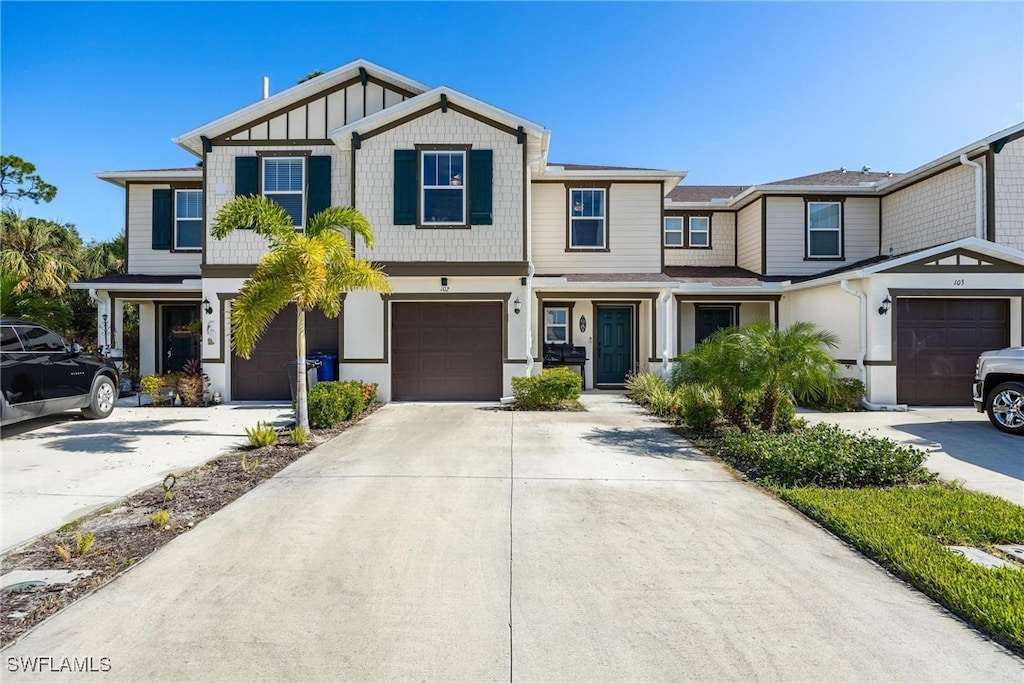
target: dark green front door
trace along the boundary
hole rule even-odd
[[[731,306],[697,306],[697,335],[696,342],[701,343],[719,329],[736,326],[736,309]]]
[[[626,306],[599,306],[596,311],[597,330],[596,385],[622,385],[633,366],[633,308]]]
[[[198,340],[188,328],[199,319],[199,313],[198,306],[163,305],[162,310],[162,322],[163,348],[164,358],[162,364],[162,371],[166,373],[181,371],[186,363],[198,357]]]

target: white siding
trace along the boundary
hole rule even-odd
[[[761,238],[762,234],[761,227],[761,204],[763,199],[754,202],[738,212],[737,217],[737,226],[736,230],[738,245],[736,266],[761,274],[761,263],[762,249]]]
[[[995,242],[1024,251],[1024,138],[1019,138],[1006,144],[999,154],[994,155],[995,183]]]
[[[711,249],[665,249],[665,266],[735,266],[736,212],[717,212],[712,214],[711,233]]]
[[[169,185],[129,184],[128,213],[126,218],[128,242],[128,273],[133,274],[168,275],[198,275],[200,271],[201,252],[173,253],[167,250],[152,250],[152,194],[154,189],[169,189]]]
[[[768,197],[766,219],[767,219],[766,244],[767,255],[766,272],[771,275],[808,275],[832,269],[845,263],[851,263],[877,255],[878,231],[878,200],[873,198],[847,198],[842,207],[843,215],[843,260],[805,260],[806,204],[802,197]]]
[[[372,252],[358,244],[356,254],[379,261],[478,261],[523,262],[523,181],[522,148],[513,135],[451,110],[446,113],[436,110],[364,141],[356,154],[356,206],[369,220],[374,228],[376,245]],[[414,149],[416,144],[467,144],[476,149],[493,150],[493,224],[461,229],[430,228],[419,229],[414,225],[394,225],[394,149]]]
[[[558,183],[533,183],[532,232],[533,259],[538,274],[587,273],[659,273],[661,268],[661,207],[664,200],[661,183],[641,184],[611,184],[607,203],[609,252],[566,251],[567,192],[565,185]]]
[[[975,235],[975,171],[969,167],[958,165],[942,173],[883,197],[882,202],[882,215],[883,231],[881,253],[887,253],[890,248],[897,255],[920,249],[938,245]],[[976,162],[984,164],[984,158],[979,158]]]

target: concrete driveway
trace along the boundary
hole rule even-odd
[[[289,405],[237,404],[200,408],[165,408],[139,407],[135,398],[119,399],[118,406],[108,419],[89,421],[73,411],[4,427],[0,443],[0,471],[2,478],[0,485],[0,551],[16,547],[81,516],[162,481],[167,473],[186,471],[246,442],[245,428],[264,420],[276,424],[288,424],[292,419]]]
[[[108,658],[109,673],[89,676],[98,680],[527,680],[954,680],[1019,681],[1024,664],[778,501],[728,473],[619,396],[586,396],[589,413],[515,413],[469,404],[390,404],[171,543],[106,587],[53,618],[3,653],[6,681],[63,678],[53,673],[25,674],[21,664],[39,656]]]
[[[905,412],[801,413],[810,423],[831,422],[851,431],[860,431],[924,449],[930,453],[925,466],[948,480],[961,480],[967,488],[1002,497],[1019,505],[1024,505],[1024,438],[1003,433],[993,427],[986,416],[969,407],[959,408],[922,407]]]

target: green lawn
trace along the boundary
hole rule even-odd
[[[1009,568],[990,569],[975,564],[943,546],[961,545],[985,548],[1007,544],[1024,544],[1024,508],[995,497],[945,485],[935,484],[921,487],[897,487],[891,489],[773,488],[782,498],[896,574],[906,579],[951,610],[1020,652],[1024,652],[1024,570]]]

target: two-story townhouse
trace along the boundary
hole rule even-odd
[[[209,237],[210,220],[232,196],[261,193],[284,206],[300,230],[306,218],[327,205],[353,205],[368,217],[377,238],[372,251],[357,243],[356,253],[383,265],[395,290],[389,295],[348,293],[338,320],[307,316],[308,349],[337,354],[339,375],[379,382],[384,400],[495,399],[510,392],[512,376],[539,372],[548,349],[579,347],[587,387],[620,387],[629,372],[649,367],[667,371],[673,358],[720,328],[767,317],[778,325],[807,319],[840,334],[838,360],[864,379],[872,403],[967,403],[972,358],[980,350],[1021,343],[1021,294],[1024,287],[1024,123],[904,174],[839,170],[755,186],[686,186],[682,171],[548,163],[549,132],[536,124],[445,87],[433,89],[360,59],[207,124],[174,139],[201,160],[197,168],[101,173],[98,177],[125,187],[129,274],[85,283],[99,303],[100,344],[122,347],[122,304],[139,303],[141,373],[175,370],[190,358],[200,358],[216,389],[231,400],[288,398],[285,365],[294,358],[293,311],[286,310],[274,321],[248,361],[230,353],[230,303],[267,247],[261,237],[241,231],[222,241]]]

